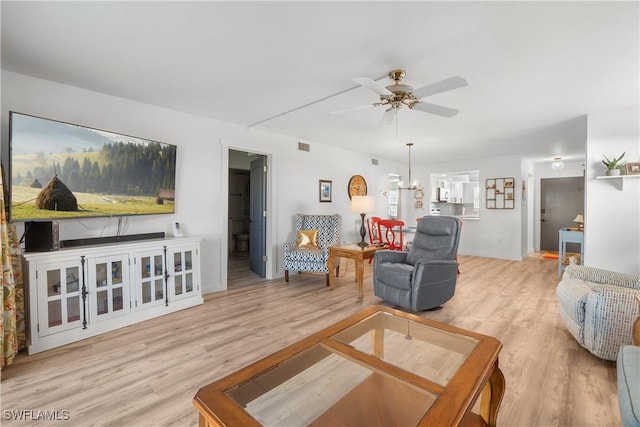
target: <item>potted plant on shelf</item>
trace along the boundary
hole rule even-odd
[[[610,160],[607,156],[603,154],[604,160],[601,161],[607,167],[606,174],[608,176],[615,176],[620,175],[620,170],[617,168],[625,163],[620,161],[624,156],[626,152],[623,152],[618,158],[614,158]]]

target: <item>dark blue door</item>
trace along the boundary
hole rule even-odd
[[[250,227],[249,246],[250,270],[262,277],[266,277],[266,260],[265,262],[266,249],[266,157],[261,155],[251,162],[250,177]]]

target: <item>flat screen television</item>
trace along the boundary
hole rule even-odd
[[[174,213],[175,203],[176,146],[168,144],[10,111],[10,205],[9,214],[12,221],[42,221],[72,218],[103,217]]]

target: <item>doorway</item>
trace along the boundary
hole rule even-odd
[[[258,154],[230,149],[229,154],[228,187],[228,237],[227,288],[234,288],[264,280],[266,273],[266,223],[264,215],[266,208],[266,156]]]
[[[551,178],[541,179],[540,196],[540,247],[541,251],[557,252],[559,245],[559,229],[578,226],[573,221],[577,214],[584,214],[584,177],[566,177],[564,178]],[[567,252],[579,252],[579,244],[567,244]]]

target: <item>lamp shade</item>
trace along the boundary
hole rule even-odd
[[[370,196],[353,196],[351,202],[351,211],[355,213],[371,213],[375,208],[375,201],[374,197]]]
[[[582,214],[578,214],[574,219],[573,222],[580,223],[584,223],[584,219]]]

